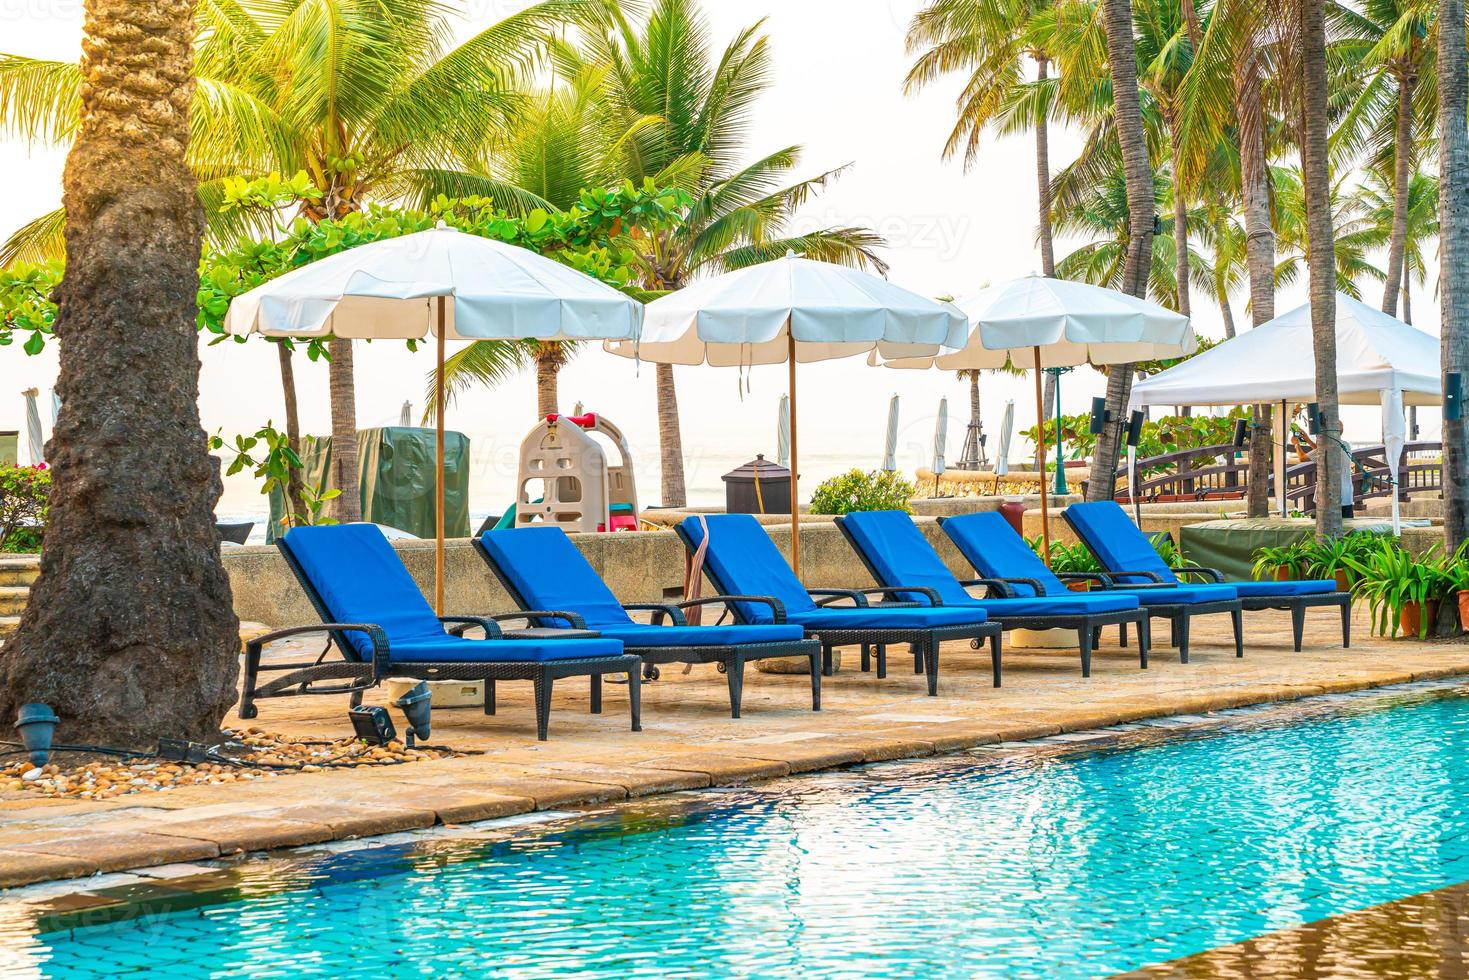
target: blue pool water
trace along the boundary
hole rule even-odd
[[[791,788],[723,794],[679,812],[665,805],[495,843],[466,844],[436,851],[363,851],[326,856],[283,885],[261,874],[254,893],[231,902],[67,931],[2,935],[12,969],[58,978],[165,970],[169,976],[444,976],[569,977],[1096,977],[1168,959],[1469,879],[1469,698],[1454,696],[1307,722],[1176,741],[1143,748],[1007,764],[961,759],[803,780]]]

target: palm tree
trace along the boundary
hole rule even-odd
[[[1440,0],[1436,79],[1438,88],[1440,265],[1439,280],[1441,316],[1442,367],[1445,374],[1457,373],[1461,378],[1469,376],[1469,134],[1465,128],[1469,115],[1469,72],[1466,68],[1465,10],[1463,0]],[[1464,419],[1445,419],[1443,426],[1443,486],[1446,548],[1452,553],[1469,537],[1469,428]]]
[[[1231,202],[1207,205],[1203,210],[1203,219],[1198,225],[1204,243],[1209,249],[1209,255],[1197,264],[1194,277],[1201,287],[1209,292],[1221,312],[1226,338],[1231,339],[1237,336],[1230,295],[1248,278],[1245,230],[1236,217]]]
[[[1440,188],[1437,176],[1416,170],[1409,178],[1406,210],[1402,212],[1402,227],[1401,319],[1412,324],[1412,287],[1414,283],[1423,284],[1427,276],[1427,251],[1429,244],[1436,241],[1439,233],[1438,206]],[[1395,177],[1373,168],[1368,172],[1366,181],[1356,189],[1356,197],[1363,222],[1370,227],[1373,241],[1380,247],[1388,244],[1398,231],[1399,211]]]
[[[1295,0],[1294,40],[1298,48],[1298,107],[1307,256],[1316,378],[1316,397],[1322,423],[1317,463],[1316,528],[1319,536],[1334,539],[1342,530],[1340,473],[1342,461],[1336,447],[1342,431],[1338,407],[1335,325],[1337,272],[1333,232],[1332,188],[1328,152],[1328,75],[1323,0]]]
[[[223,207],[227,178],[304,171],[311,177],[312,193],[287,204],[312,221],[359,211],[368,200],[421,204],[439,194],[485,196],[512,210],[542,205],[541,198],[482,170],[483,148],[499,134],[508,134],[524,100],[517,86],[551,30],[600,13],[599,0],[544,0],[478,32],[454,48],[446,43],[451,31],[447,10],[433,0],[308,0],[285,4],[214,0],[200,5],[189,163],[198,179],[212,239],[226,243],[263,230],[249,212]],[[67,139],[74,129],[81,75],[76,65],[0,56],[0,99],[6,129],[33,138]],[[329,344],[334,484],[345,489],[357,486],[355,395],[350,341]],[[53,214],[31,224],[9,242],[0,260],[16,254],[40,254],[52,248],[63,217]],[[357,493],[335,497],[336,517],[348,521],[361,516]]]
[[[1131,0],[1099,0],[1105,30],[1113,100],[1113,122],[1122,157],[1129,230],[1123,279],[1123,291],[1145,298],[1152,263],[1156,192],[1149,156],[1140,103]],[[1120,453],[1120,440],[1117,427],[1107,427],[1098,440],[1087,497],[1093,500],[1111,499],[1114,492],[1114,478]],[[1106,398],[1107,408],[1120,419],[1129,399],[1133,373],[1130,365],[1118,365],[1109,371]]]
[[[904,81],[905,92],[912,95],[949,74],[963,74],[966,80],[956,103],[956,120],[942,153],[949,160],[962,150],[966,172],[976,162],[983,130],[1003,120],[1002,131],[1034,129],[1038,200],[1038,239],[1044,276],[1055,276],[1055,266],[1051,217],[1048,116],[1054,89],[1049,83],[1049,68],[1053,60],[1034,31],[1027,30],[1028,22],[1050,6],[1049,0],[934,0],[910,22],[907,38],[908,53],[919,55]],[[1037,84],[1032,87],[1025,84],[1027,62],[1035,62]]]
[[[1333,232],[1334,288],[1360,300],[1362,280],[1381,282],[1386,274],[1368,259],[1384,242],[1377,223],[1364,211],[1362,198],[1349,183],[1349,176],[1341,176],[1330,182],[1327,198]],[[1281,256],[1275,270],[1279,284],[1287,285],[1299,279],[1303,267],[1309,267],[1310,243],[1310,202],[1303,169],[1290,167],[1275,167],[1271,179],[1276,190],[1274,216]]]
[[[194,23],[189,0],[88,0],[74,142],[64,171],[66,273],[57,291],[62,409],[47,452],[55,474],[41,569],[15,637],[0,652],[0,716],[11,719],[25,702],[46,702],[60,715],[60,741],[152,749],[161,733],[213,743],[235,694],[239,637],[212,516],[223,485],[197,413],[199,365],[194,317],[203,221],[186,157],[189,139]]]
[[[693,0],[656,0],[645,22],[634,24],[614,7],[604,30],[587,34],[583,60],[603,70],[601,145],[613,178],[638,181],[651,176],[659,185],[682,188],[694,201],[684,221],[665,233],[634,238],[630,244],[639,253],[644,287],[652,292],[680,289],[698,273],[736,268],[777,258],[792,250],[825,261],[886,268],[873,252],[882,240],[868,229],[832,227],[792,236],[786,233],[795,211],[845,168],[789,184],[802,152],[799,146],[784,147],[741,166],[755,102],[771,82],[768,45],[758,23],[741,31],[714,61],[708,26]],[[687,503],[673,366],[657,365],[656,378],[664,506],[680,506]]]

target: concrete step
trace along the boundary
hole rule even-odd
[[[23,611],[29,596],[29,588],[24,586],[0,586],[0,616],[19,616]]]
[[[34,582],[39,574],[39,560],[30,558],[12,558],[10,559],[0,559],[0,587],[15,587],[28,586]]]

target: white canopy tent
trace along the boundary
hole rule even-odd
[[[1154,405],[1229,405],[1304,402],[1315,401],[1316,391],[1310,304],[1306,304],[1170,369],[1133,385],[1132,408]],[[1392,497],[1394,530],[1398,531],[1397,467],[1406,439],[1405,404],[1439,406],[1442,400],[1439,339],[1338,292],[1336,318],[1338,392],[1342,405],[1381,405],[1386,454],[1394,489]],[[1284,453],[1276,463],[1277,500],[1284,511]],[[1277,422],[1277,442],[1284,442],[1284,417]]]

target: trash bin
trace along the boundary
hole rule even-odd
[[[767,460],[761,455],[721,477],[726,487],[726,513],[790,515],[791,472],[787,468]]]

